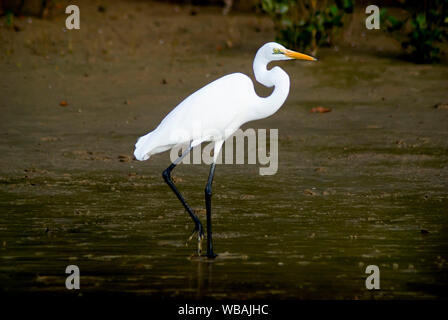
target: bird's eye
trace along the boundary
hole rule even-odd
[[[283,54],[283,53],[280,49],[276,48],[273,49],[273,54]]]

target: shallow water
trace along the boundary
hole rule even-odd
[[[340,131],[327,137],[327,132],[303,129],[289,131],[287,125],[280,131],[279,170],[275,176],[259,176],[257,165],[218,165],[213,188],[213,210],[214,244],[218,258],[212,261],[195,257],[196,243],[184,244],[194,226],[177,200],[163,181],[160,174],[167,162],[167,155],[146,163],[128,162],[117,170],[62,173],[34,170],[25,173],[26,177],[6,177],[1,180],[2,229],[1,282],[3,291],[59,292],[66,293],[64,268],[71,263],[80,267],[82,294],[107,291],[135,293],[141,295],[198,298],[296,298],[311,299],[438,298],[447,297],[444,289],[447,284],[447,229],[446,164],[448,153],[445,147],[429,143],[413,146],[381,143],[388,134],[398,135],[396,131],[378,133],[379,129],[365,129],[358,132]],[[208,172],[207,165],[179,165],[173,173],[180,189],[205,224],[203,190]],[[366,267],[373,264],[381,268],[381,290],[372,292],[365,289]],[[304,111],[288,111],[299,119],[304,117]],[[335,113],[327,117],[336,117],[333,126],[340,124]],[[399,132],[407,138],[412,132]],[[307,126],[318,125],[311,120]]]

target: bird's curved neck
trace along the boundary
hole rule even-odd
[[[257,107],[258,119],[267,117],[275,113],[284,103],[289,93],[290,85],[289,75],[279,67],[277,66],[268,71],[267,66],[270,61],[265,59],[257,54],[254,60],[253,67],[256,80],[267,87],[275,87],[271,95],[265,98],[260,97],[261,103]]]

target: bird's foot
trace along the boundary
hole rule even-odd
[[[218,255],[212,252],[211,253],[207,253],[207,258],[211,259],[215,259]]]
[[[198,238],[198,256],[201,256],[202,250],[202,242],[204,238],[204,237],[203,233],[202,235],[199,235]]]
[[[188,239],[186,241],[186,245],[188,245],[191,240],[197,235],[198,236],[198,240],[202,240],[204,237],[204,233],[201,227],[195,227],[192,232]]]
[[[202,226],[199,225],[197,228],[196,226],[189,238],[187,239],[186,244],[187,245],[197,234],[198,240],[198,256],[200,256],[202,252],[202,242],[205,237],[202,227]]]
[[[192,231],[192,233],[191,234],[186,241],[185,246],[189,246],[188,245],[191,240],[198,232],[196,228]]]

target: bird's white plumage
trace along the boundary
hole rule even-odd
[[[170,149],[176,145],[192,141],[193,146],[197,145],[204,141],[215,141],[225,139],[241,126],[244,114],[242,107],[251,103],[252,107],[254,102],[247,98],[251,94],[255,95],[253,84],[250,78],[240,73],[234,73],[218,79],[200,89],[186,98],[166,116],[155,130],[140,138],[136,145],[135,156],[139,160],[154,154]]]
[[[281,68],[277,67],[267,70],[267,64],[274,60],[287,60],[292,59],[282,54],[278,54],[275,50],[287,50],[279,43],[270,42],[261,47],[258,51],[254,60],[253,66],[256,80],[269,87],[275,86],[273,93],[267,98],[260,97],[256,94],[251,78],[241,73],[233,73],[220,78],[212,82],[190,95],[172,110],[162,121],[157,128],[138,139],[134,153],[136,160],[147,160],[150,156],[170,149],[177,145],[190,142],[193,147],[205,141],[215,141],[215,158],[219,152],[223,141],[231,135],[242,125],[246,122],[266,117],[276,112],[284,102],[289,92],[289,77]]]

